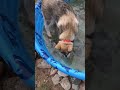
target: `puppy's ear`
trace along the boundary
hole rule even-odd
[[[67,14],[64,15],[60,17],[58,22],[57,25],[58,27],[65,26],[67,25],[70,20],[68,19],[70,19],[69,16],[70,15],[65,15]]]
[[[74,18],[75,24],[74,22],[75,29],[75,33],[77,33],[78,32],[79,22],[77,19],[78,18]]]
[[[58,27],[60,27],[62,25],[62,21],[60,21],[62,20],[58,21],[57,26]]]
[[[76,24],[78,25],[79,23],[80,22],[76,19],[78,18],[74,18]]]

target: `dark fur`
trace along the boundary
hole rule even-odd
[[[74,13],[73,9],[71,8],[73,7],[71,7],[66,3],[62,0],[58,0],[56,3],[56,0],[48,0],[50,1],[46,0],[43,0],[42,5],[42,9],[45,20],[47,20],[47,23],[49,26],[50,22],[48,21],[54,18],[54,19],[57,23],[59,19],[62,15],[66,14],[67,10],[68,10]]]
[[[76,31],[77,31],[75,27],[77,27],[76,25],[72,25],[72,22],[67,23],[66,25],[62,25],[58,27],[57,24],[60,18],[61,17],[66,14],[67,14],[68,10],[69,11],[71,12],[75,15],[74,11],[71,6],[69,6],[66,2],[65,4],[64,0],[43,0],[42,3],[42,9],[45,23],[45,27],[47,30],[48,31],[53,32],[51,33],[53,37],[55,33],[58,38],[59,38],[58,36],[66,30],[70,30],[66,33],[70,33],[69,35],[65,35],[67,36],[63,39],[68,39],[73,36]],[[54,26],[54,31],[53,29]],[[71,21],[73,21],[72,19]]]

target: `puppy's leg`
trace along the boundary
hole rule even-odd
[[[68,52],[71,52],[73,48],[73,43],[72,45],[68,46]]]
[[[61,46],[59,42],[55,47],[57,49],[61,49]]]

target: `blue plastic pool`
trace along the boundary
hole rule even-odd
[[[48,51],[46,47],[45,42],[43,38],[43,34],[42,31],[43,33],[44,23],[43,16],[41,12],[41,0],[37,1],[39,2],[36,2],[35,9],[35,49],[39,54],[42,58],[55,68],[65,73],[66,74],[82,80],[85,80],[85,72],[81,72],[77,70],[71,68],[63,65],[59,62],[57,61],[59,60],[55,60],[55,59]],[[65,0],[68,1],[70,0]]]

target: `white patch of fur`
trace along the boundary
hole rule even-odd
[[[71,41],[74,40],[75,36],[75,34],[73,33],[69,33],[68,31],[64,31],[61,35],[60,33],[59,39],[64,40],[64,39],[71,40]]]
[[[62,26],[60,25],[64,26],[68,23],[70,23],[74,25],[74,24],[78,25],[79,22],[78,21],[74,14],[71,12],[67,12],[69,13],[65,14],[59,18],[59,20],[57,24],[58,27]]]

